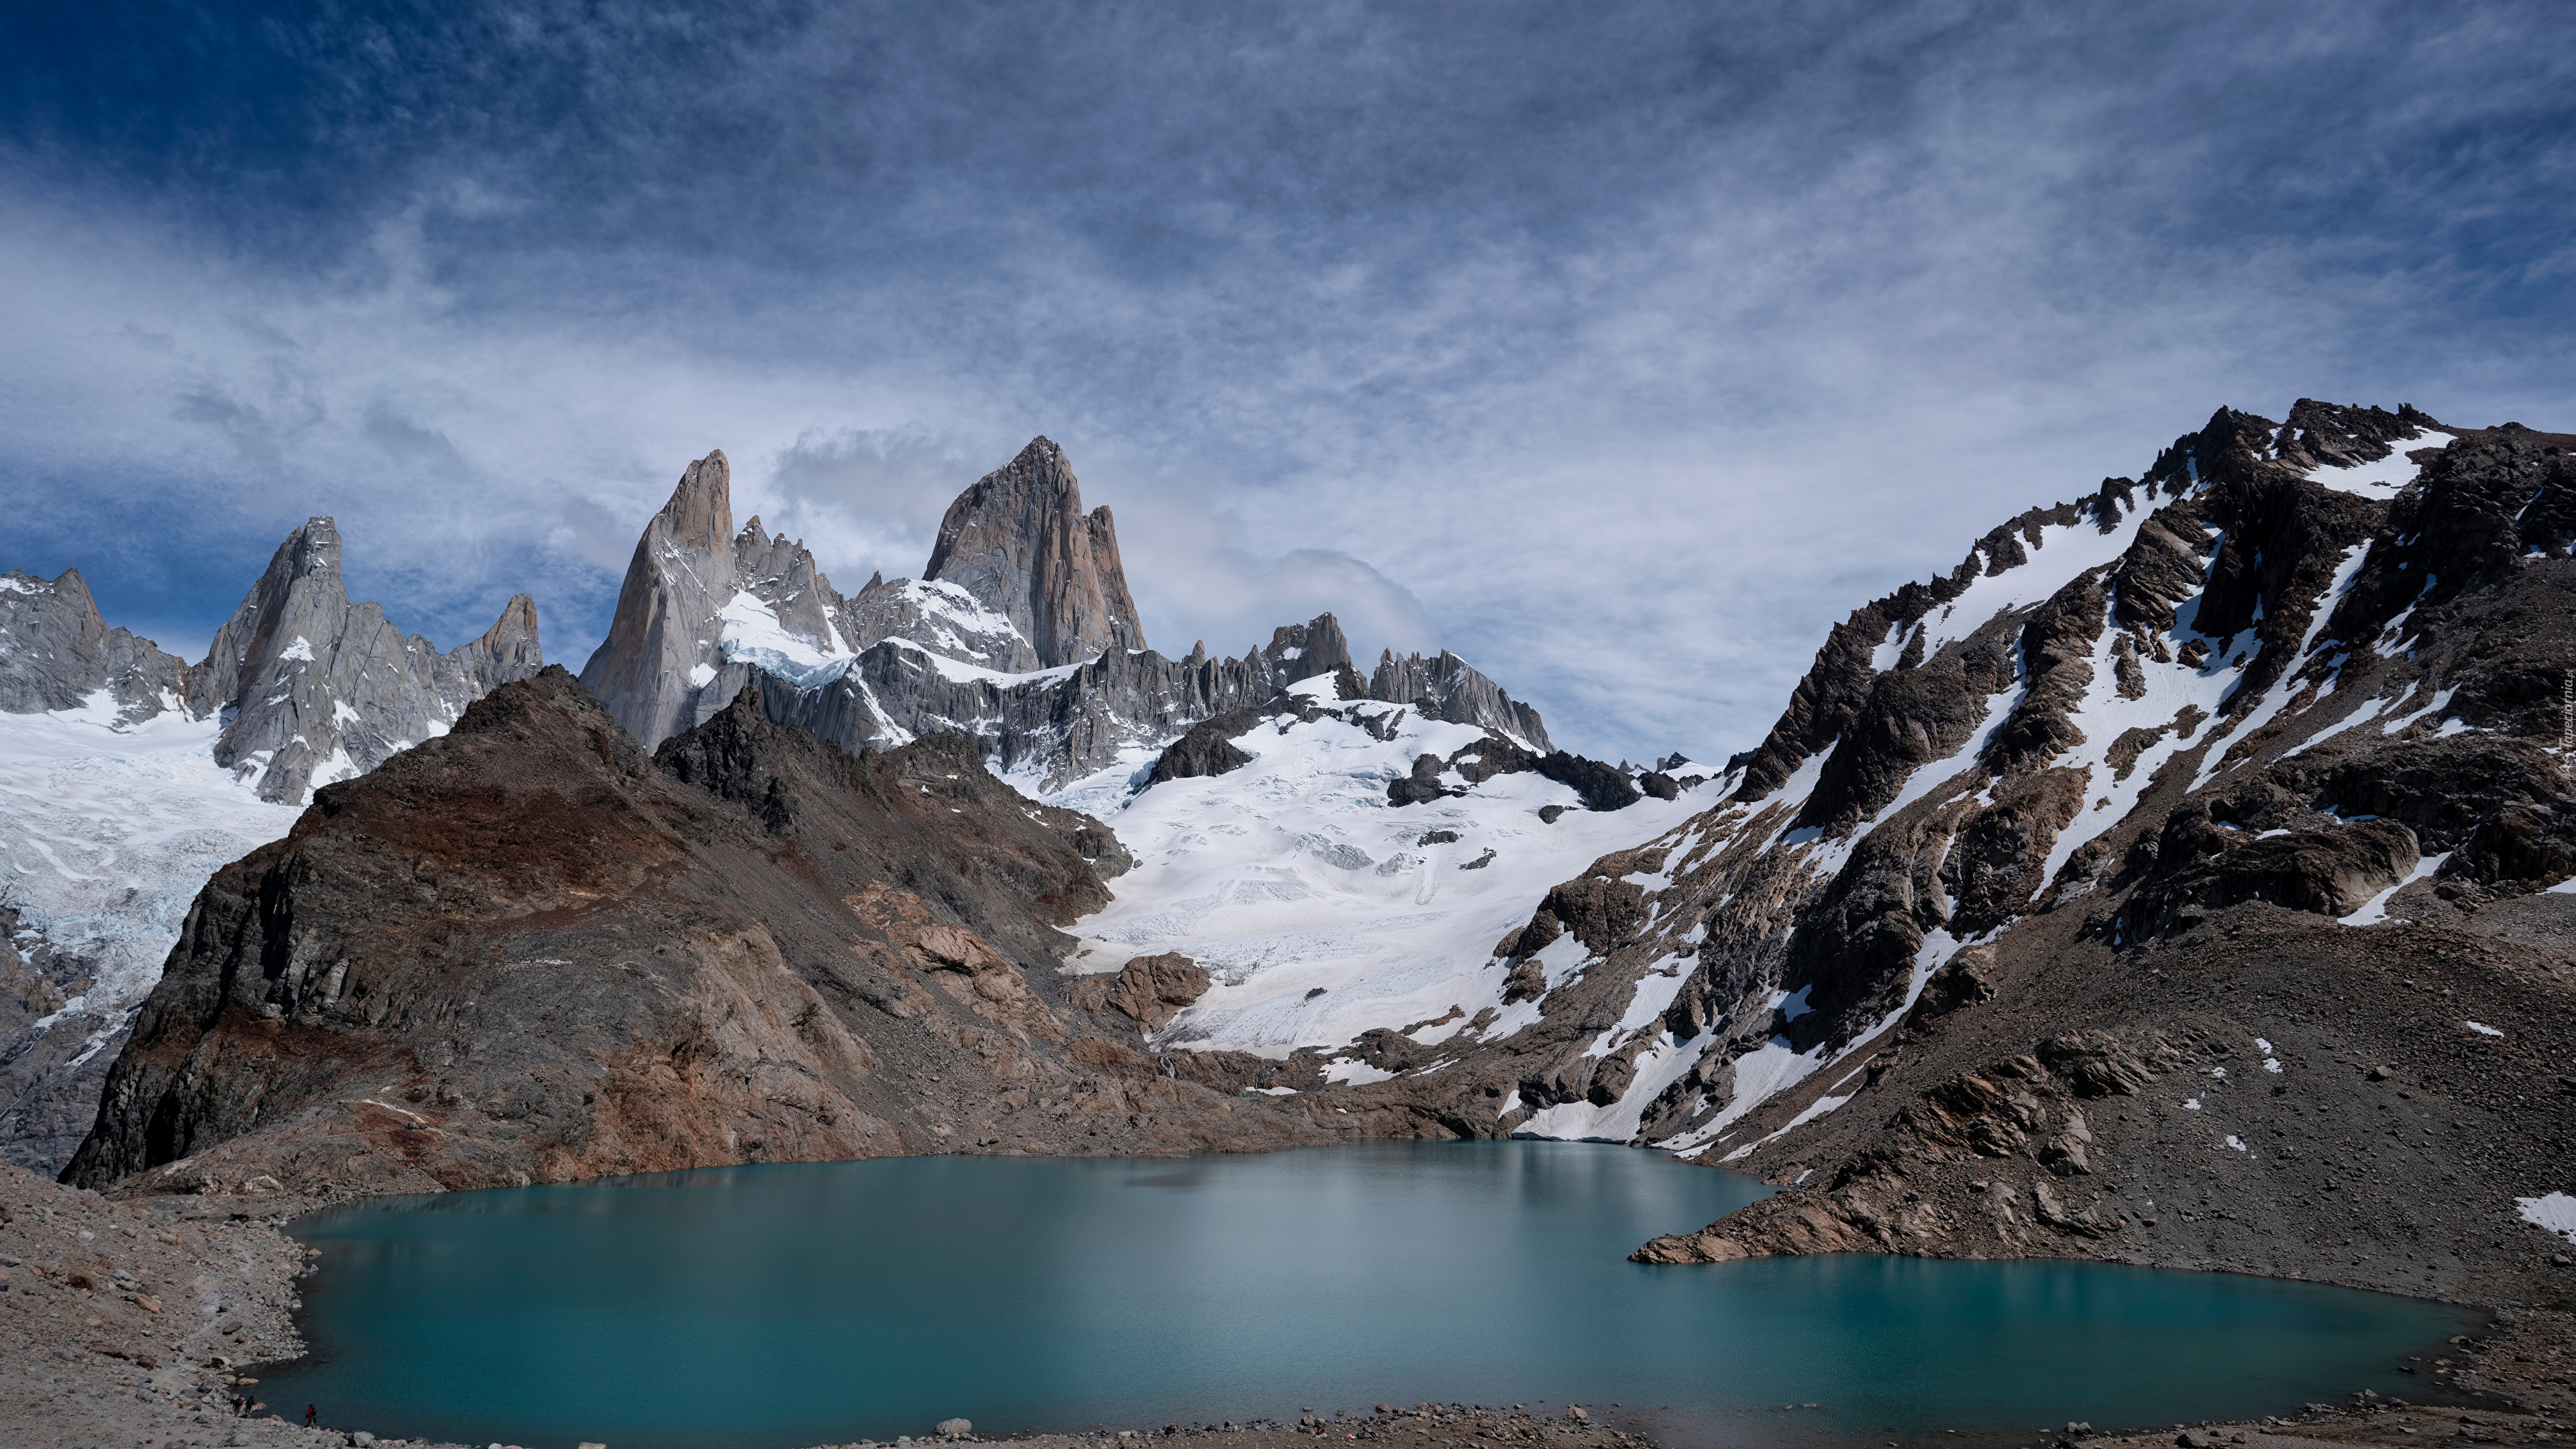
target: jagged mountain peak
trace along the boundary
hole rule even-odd
[[[200,717],[221,711],[225,725],[213,751],[217,762],[251,781],[264,799],[298,803],[317,785],[362,774],[397,752],[446,731],[469,703],[501,684],[526,676],[542,664],[534,601],[516,594],[483,636],[443,655],[420,635],[405,636],[387,621],[381,604],[350,602],[341,570],[341,541],[332,518],[318,515],[290,533],[230,620],[218,632],[206,661],[191,672],[191,711]]]
[[[1083,662],[1110,648],[1145,649],[1145,636],[1123,574],[1112,515],[1106,504],[1083,514],[1079,484],[1060,448],[1042,435],[1032,440],[1011,463],[979,480],[959,495],[945,512],[924,579],[958,583],[984,605],[1007,618],[1031,644],[1043,668]]]
[[[1399,656],[1390,649],[1383,651],[1368,686],[1368,698],[1417,706],[1432,716],[1456,723],[1474,724],[1500,732],[1525,747],[1545,754],[1553,749],[1537,710],[1511,699],[1508,693],[1457,655],[1445,649],[1429,660],[1417,652]]]
[[[663,508],[655,516],[668,542],[694,552],[712,554],[724,550],[732,533],[729,482],[729,461],[719,448],[689,465]]]
[[[638,740],[652,746],[727,707],[747,684],[760,683],[773,718],[800,723],[853,750],[897,747],[931,731],[975,738],[988,762],[1032,790],[1055,791],[1114,767],[1140,768],[1177,735],[1215,714],[1262,704],[1290,685],[1329,674],[1341,698],[1426,706],[1432,717],[1493,728],[1541,754],[1550,748],[1540,717],[1453,655],[1387,660],[1374,697],[1333,614],[1277,628],[1268,644],[1233,658],[1211,656],[1202,640],[1185,659],[1168,659],[1147,648],[1121,564],[1109,509],[1083,510],[1079,485],[1060,447],[1041,436],[951,502],[923,578],[890,580],[875,572],[855,596],[836,595],[802,544],[774,536],[754,517],[726,550],[675,550],[671,520],[692,507],[721,508],[717,479],[702,459],[640,540],[609,636],[583,670],[582,681]],[[699,536],[730,523],[711,512]]]

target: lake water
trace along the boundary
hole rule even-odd
[[[716,1170],[369,1203],[310,1220],[301,1231],[324,1255],[304,1294],[316,1358],[262,1376],[268,1402],[374,1432],[531,1446],[789,1446],[924,1433],[941,1417],[968,1416],[980,1432],[1238,1419],[1424,1401],[1672,1406],[1688,1415],[1816,1403],[1797,1426],[1854,1433],[2025,1430],[2079,1416],[2104,1426],[2265,1413],[2368,1386],[2404,1393],[2395,1361],[2471,1324],[2454,1309],[2303,1284],[2086,1265],[1831,1257],[1653,1269],[1623,1259],[1649,1236],[1699,1226],[1764,1191],[1751,1180],[1630,1149],[1583,1144],[1383,1142],[1297,1152],[1180,1159],[919,1158]]]

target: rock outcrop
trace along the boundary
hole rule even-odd
[[[527,595],[514,596],[486,634],[443,654],[420,635],[405,636],[388,623],[379,604],[350,602],[339,570],[340,542],[332,519],[316,517],[288,535],[267,568],[214,638],[207,659],[192,667],[123,628],[108,628],[77,569],[49,581],[16,572],[0,575],[0,713],[89,712],[100,724],[130,726],[171,711],[195,719],[222,717],[213,756],[269,800],[299,804],[314,785],[364,772],[404,747],[443,731],[466,705],[499,684],[528,676],[542,665],[535,608]]]
[[[649,757],[559,668],[503,688],[470,708],[455,730],[358,780],[326,786],[290,836],[222,870],[206,887],[121,1059],[67,1180],[153,1191],[225,1190],[262,1176],[296,1190],[429,1191],[694,1166],[988,1147],[1057,1152],[1159,1152],[1331,1140],[1347,1130],[1304,1105],[1235,1099],[1265,1064],[1197,1062],[1188,1076],[1165,1075],[1121,1033],[1093,1032],[1064,996],[1059,925],[1104,900],[1103,877],[1125,865],[1115,841],[1074,812],[1031,807],[951,736],[854,759],[803,731],[771,725],[749,694]],[[1160,963],[1126,983],[1121,1007],[1151,1017],[1186,990],[1187,963]]]
[[[688,466],[669,500],[647,525],[632,558],[607,635],[583,667],[579,680],[628,733],[649,748],[699,722],[698,704],[724,661],[718,646],[726,610],[736,594],[728,461],[718,450]]]
[[[1428,661],[1420,653],[1397,656],[1390,650],[1383,652],[1368,685],[1368,698],[1414,705],[1433,717],[1494,730],[1543,755],[1554,750],[1537,710],[1511,699],[1508,693],[1456,655],[1445,650]]]
[[[189,666],[125,629],[108,627],[76,570],[52,580],[0,574],[0,716],[44,716],[1,720],[0,907],[15,943],[0,950],[0,975],[12,978],[0,998],[0,1158],[49,1173],[59,1170],[94,1116],[99,1088],[135,1006],[150,988],[192,898],[213,868],[283,834],[314,786],[370,769],[409,744],[442,733],[474,698],[541,667],[535,610],[526,596],[513,598],[487,633],[447,653],[391,627],[378,604],[350,604],[339,571],[339,541],[330,519],[317,517],[289,535],[199,664]]]
[[[924,577],[927,581],[952,583],[1009,620],[1033,650],[1036,668],[1087,662],[1109,649],[1144,650],[1146,640],[1123,574],[1110,510],[1104,505],[1084,515],[1077,480],[1060,449],[1050,439],[1034,438],[1010,464],[984,477],[954,500],[945,514]]]
[[[301,802],[314,786],[363,774],[403,749],[445,731],[468,704],[504,682],[527,677],[542,666],[535,607],[526,594],[514,596],[484,635],[443,654],[420,635],[403,635],[386,620],[381,604],[350,602],[340,570],[340,541],[332,519],[317,516],[288,536],[232,617],[217,632],[208,658],[190,674],[189,708],[199,717],[222,713],[226,725],[215,746],[215,760],[252,783],[263,799]]]
[[[86,584],[76,569],[67,569],[51,581],[14,570],[0,576],[0,713],[96,710],[107,721],[131,723],[186,706],[190,674],[184,662],[124,629],[107,627]]]
[[[1081,513],[1078,484],[1059,449],[1042,437],[952,502],[923,580],[871,578],[856,596],[837,595],[802,545],[768,537],[755,518],[725,547],[732,516],[722,453],[694,463],[638,544],[610,633],[580,676],[611,714],[647,747],[695,725],[755,684],[773,720],[804,727],[847,749],[892,748],[929,733],[964,733],[993,767],[1051,789],[1116,764],[1125,750],[1162,747],[1210,716],[1265,705],[1288,686],[1316,676],[1350,674],[1349,696],[1362,697],[1348,641],[1332,614],[1275,630],[1271,642],[1236,659],[1210,656],[1201,644],[1180,660],[1148,650],[1120,565],[1108,509]],[[1544,750],[1544,721],[1453,655],[1381,663],[1382,699],[1426,705],[1436,716],[1486,726]]]

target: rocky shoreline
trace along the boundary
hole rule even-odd
[[[259,1366],[300,1356],[297,1280],[313,1257],[284,1230],[292,1220],[338,1201],[294,1193],[106,1198],[0,1164],[0,1440],[0,1449],[119,1445],[153,1449],[224,1449],[228,1446],[449,1446],[381,1437],[345,1423],[303,1428],[300,1405],[259,1405],[245,1418],[229,1412],[236,1393],[257,1402]],[[2403,1368],[2424,1374],[2423,1402],[2403,1402],[2363,1391],[2341,1405],[2286,1406],[2284,1417],[2097,1434],[2085,1423],[2036,1437],[2041,1449],[2139,1449],[2176,1443],[2190,1449],[2285,1449],[2404,1444],[2436,1436],[2476,1443],[2550,1443],[2576,1438],[2576,1316],[2563,1309],[2505,1308],[2487,1333],[2461,1336]],[[1035,1449],[1118,1449],[1137,1440],[1222,1438],[1241,1449],[1283,1449],[1318,1438],[1439,1449],[1528,1444],[1583,1449],[1811,1444],[1826,1449],[1897,1441],[1812,1428],[1794,1412],[1762,1415],[1570,1406],[1426,1404],[1303,1413],[1300,1421],[1153,1425],[1007,1437]],[[2001,1449],[2033,1442],[2016,1434],[1948,1434],[1914,1438],[1967,1449]],[[971,1438],[971,1427],[945,1436],[926,1425],[919,1444]],[[859,1440],[847,1449],[895,1449]]]

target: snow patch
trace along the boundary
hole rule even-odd
[[[2387,908],[2394,895],[2409,885],[2432,876],[2449,858],[2449,851],[2420,858],[2414,870],[2404,879],[2376,894],[2351,914],[2338,918],[2340,924],[2358,927],[2380,923],[2386,919]]]
[[[2564,1192],[2552,1192],[2541,1196],[2515,1199],[2520,1216],[2531,1224],[2576,1242],[2576,1198]]]

